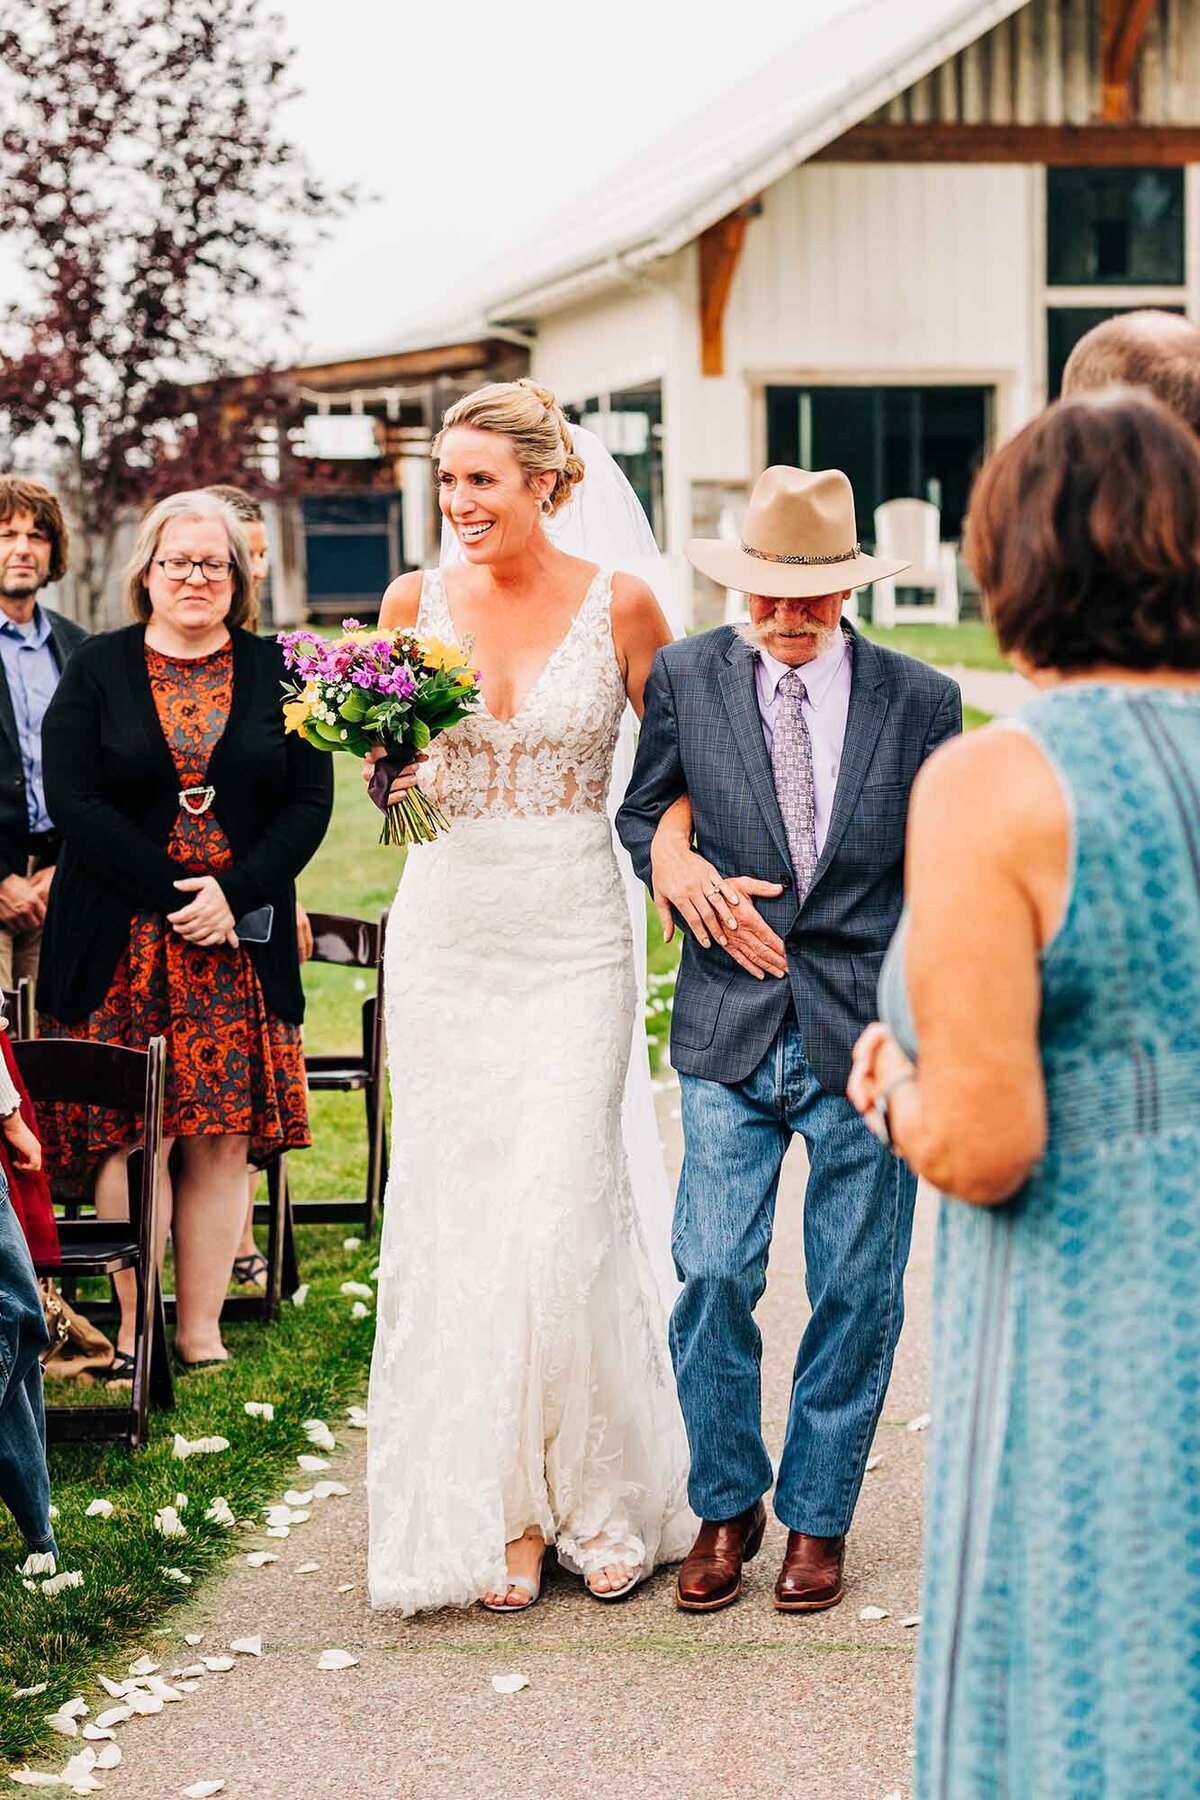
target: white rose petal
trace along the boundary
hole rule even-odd
[[[305,1421],[304,1430],[308,1440],[320,1450],[331,1451],[336,1450],[336,1442],[330,1429],[324,1421],[317,1419]]]
[[[351,1428],[360,1429],[366,1429],[368,1422],[368,1415],[365,1408],[355,1405],[348,1408],[348,1423]]]
[[[916,1433],[925,1431],[931,1423],[931,1415],[928,1411],[916,1416],[908,1421],[906,1428],[909,1433]]]
[[[312,1491],[312,1497],[318,1500],[322,1500],[331,1497],[348,1495],[349,1487],[339,1481],[331,1479],[325,1479],[317,1482]]]
[[[865,1472],[871,1472],[879,1467],[883,1463],[883,1458],[881,1454],[873,1454],[868,1459],[865,1466]]]
[[[323,1651],[317,1661],[317,1669],[325,1672],[342,1670],[357,1665],[358,1659],[345,1650],[337,1648],[331,1648]]]
[[[204,1663],[194,1663],[177,1670],[172,1671],[172,1680],[177,1682],[192,1681],[203,1677],[206,1672]]]
[[[326,1459],[310,1454],[301,1454],[297,1456],[297,1464],[304,1473],[322,1473],[328,1470],[331,1465]]]
[[[13,1690],[13,1698],[35,1697],[45,1692],[48,1686],[47,1681],[34,1685]]]
[[[374,1282],[378,1282],[381,1276],[381,1265],[377,1264],[370,1273],[369,1279]]]
[[[131,1676],[139,1678],[157,1673],[161,1665],[149,1656],[144,1656],[129,1665],[129,1672]]]
[[[290,1527],[286,1525],[273,1525],[267,1527],[264,1535],[276,1540],[285,1539],[290,1536]]]
[[[491,1678],[491,1685],[496,1693],[504,1695],[511,1695],[531,1686],[530,1678],[521,1672],[503,1675],[496,1675]]]
[[[87,1716],[90,1709],[83,1696],[76,1696],[61,1705],[57,1710],[62,1715],[78,1719]]]
[[[97,1716],[94,1723],[98,1730],[108,1730],[117,1725],[123,1723],[133,1716],[133,1707],[127,1703],[109,1709]]]
[[[305,1305],[309,1291],[309,1285],[305,1283],[298,1286],[291,1295],[291,1304],[295,1307],[302,1307]]]
[[[73,1737],[79,1735],[79,1725],[73,1716],[61,1713],[54,1713],[45,1716],[45,1721],[51,1730],[62,1736]]]
[[[62,1771],[62,1780],[68,1785],[72,1785],[93,1772],[97,1762],[97,1752],[89,1745],[68,1760]]]
[[[343,1240],[342,1247],[344,1251],[351,1252],[356,1250],[361,1247],[362,1241],[361,1237],[351,1236]]]
[[[370,1286],[361,1282],[350,1280],[342,1283],[339,1290],[342,1295],[348,1296],[358,1296],[364,1298],[373,1298],[373,1292]]]
[[[246,1555],[245,1562],[253,1568],[259,1568],[271,1563],[278,1561],[278,1557],[275,1553],[267,1551],[256,1551]]]
[[[314,1498],[314,1489],[298,1490],[292,1489],[287,1491],[282,1499],[285,1507],[307,1507]]]
[[[204,1665],[209,1672],[227,1672],[235,1667],[235,1660],[232,1656],[224,1655],[208,1656],[203,1659]]]
[[[194,1580],[192,1576],[176,1566],[164,1566],[163,1571],[164,1575],[181,1585],[192,1585]]]
[[[231,1528],[236,1525],[236,1519],[227,1499],[223,1496],[216,1496],[210,1503],[205,1513],[205,1520],[223,1527]]]
[[[244,1404],[244,1411],[248,1416],[260,1418],[267,1422],[273,1421],[275,1408],[273,1402],[265,1402],[249,1401]]]
[[[229,1647],[232,1653],[260,1657],[262,1653],[262,1637],[257,1635],[252,1637],[242,1638],[232,1641]]]
[[[181,1790],[185,1800],[212,1800],[212,1796],[219,1794],[225,1789],[226,1784],[224,1779],[199,1781]]]
[[[109,1678],[106,1674],[100,1673],[95,1677],[99,1684],[110,1697],[117,1698],[124,1698],[128,1691],[131,1684],[127,1681],[120,1681]]]
[[[24,1577],[52,1576],[56,1570],[56,1558],[53,1552],[30,1553],[18,1568],[17,1573]]]
[[[119,1746],[114,1742],[109,1742],[98,1752],[95,1767],[101,1769],[110,1769],[119,1765],[122,1760],[122,1752]]]
[[[194,1679],[181,1679],[177,1684],[180,1692],[189,1694],[198,1691],[200,1684],[198,1680]]]
[[[48,1788],[64,1786],[59,1776],[55,1774],[32,1770],[26,1765],[19,1770],[10,1772],[8,1778],[13,1782],[32,1787]]]
[[[184,1636],[184,1642],[191,1646],[197,1645],[203,1641],[204,1633],[186,1633]]]
[[[887,1619],[890,1615],[888,1611],[877,1606],[865,1606],[860,1611],[859,1616],[860,1622],[875,1622]]]
[[[905,1629],[913,1629],[920,1626],[922,1622],[922,1616],[918,1614],[902,1617],[899,1621],[899,1625]]]
[[[182,1537],[187,1535],[187,1528],[183,1525],[176,1507],[171,1505],[159,1509],[154,1516],[154,1528],[166,1537]]]
[[[180,1701],[182,1697],[180,1691],[159,1676],[153,1676],[148,1678],[146,1685],[150,1692],[166,1704]]]
[[[356,1583],[352,1582],[348,1582],[339,1585],[336,1591],[340,1594],[348,1593],[354,1590]]]
[[[95,1498],[85,1510],[85,1517],[94,1517],[107,1518],[111,1516],[114,1511],[114,1506],[110,1501],[104,1498]]]
[[[366,1318],[370,1315],[370,1309],[360,1300],[356,1300],[352,1306],[350,1314],[352,1319],[359,1320]]]
[[[321,1566],[319,1562],[305,1562],[297,1567],[293,1573],[300,1575],[318,1571]]]
[[[81,1735],[86,1739],[95,1741],[106,1740],[112,1740],[114,1735],[111,1729],[102,1728],[90,1721],[83,1724]]]
[[[41,1582],[41,1592],[51,1598],[67,1588],[79,1587],[83,1585],[82,1571],[63,1571]]]
[[[141,1716],[150,1716],[160,1713],[164,1707],[164,1701],[161,1696],[148,1692],[144,1692],[139,1689],[129,1693],[128,1704],[132,1713]]]

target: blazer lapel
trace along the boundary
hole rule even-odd
[[[791,869],[791,858],[765,741],[757,694],[755,653],[751,647],[735,636],[729,646],[720,679],[722,695],[742,760],[757,802],[785,864]]]
[[[880,662],[872,643],[857,633],[850,633],[853,651],[853,674],[845,738],[828,833],[809,892],[813,892],[835,857],[842,838],[859,799],[874,753],[889,703]]]

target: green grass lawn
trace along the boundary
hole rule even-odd
[[[969,620],[954,626],[904,624],[886,630],[866,623],[861,628],[867,636],[888,647],[945,668],[961,667],[1007,672],[1012,667],[999,650],[990,624],[980,620]]]

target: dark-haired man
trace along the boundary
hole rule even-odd
[[[22,976],[36,977],[42,923],[58,849],[57,835],[47,812],[42,780],[41,722],[68,658],[87,634],[80,626],[39,602],[41,588],[60,579],[67,569],[68,533],[59,502],[41,483],[9,474],[0,476],[0,988],[13,988]]]
[[[1121,384],[1146,388],[1171,410],[1200,438],[1200,328],[1181,315],[1156,309],[1142,309],[1112,316],[1084,335],[1071,352],[1063,375],[1063,397]]]

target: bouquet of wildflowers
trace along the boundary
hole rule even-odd
[[[299,733],[317,749],[362,756],[381,746],[386,756],[376,764],[370,795],[385,812],[380,842],[395,845],[431,841],[450,826],[440,808],[415,786],[389,807],[386,797],[394,777],[434,740],[473,710],[480,696],[477,673],[468,666],[465,648],[410,631],[363,628],[357,620],[347,619],[341,637],[330,641],[307,629],[280,635],[286,665],[297,679],[284,685],[285,730]]]

